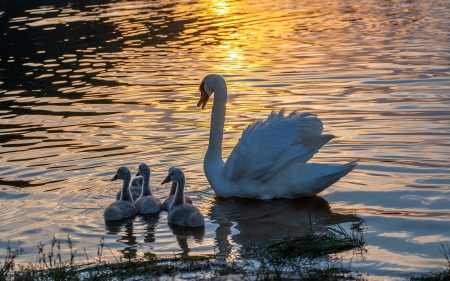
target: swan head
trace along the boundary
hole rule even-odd
[[[143,163],[139,165],[138,171],[136,175],[137,176],[149,176],[150,174],[150,169],[148,165],[144,163]]]
[[[184,174],[181,170],[181,169],[175,167],[171,167],[169,170],[168,175],[165,179],[161,184],[164,184],[173,181],[173,182],[177,182],[184,178]]]
[[[199,88],[200,90],[200,99],[197,105],[197,107],[202,107],[202,109],[204,109],[210,97],[213,93],[215,88],[218,83],[222,83],[225,81],[223,77],[219,75],[215,74],[212,74],[205,76],[202,81]]]
[[[119,168],[116,173],[111,180],[112,181],[119,179],[124,179],[128,176],[129,177],[131,177],[131,173],[129,169],[127,167],[123,166]]]

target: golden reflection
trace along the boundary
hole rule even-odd
[[[211,2],[211,6],[210,8],[211,10],[219,15],[223,15],[228,13],[230,8],[228,3],[226,2],[228,1],[218,0],[212,0]]]
[[[394,266],[395,270],[410,271],[417,271],[418,268],[434,268],[437,266],[445,266],[447,262],[443,259],[439,258],[439,259],[427,257],[422,256],[424,255],[413,253],[407,253],[407,258],[405,258],[405,253],[399,253],[395,252],[376,246],[370,246],[370,254],[366,258],[366,262],[376,263],[381,267],[385,267],[385,269]]]

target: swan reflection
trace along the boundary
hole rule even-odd
[[[219,252],[227,257],[233,245],[247,246],[264,243],[272,239],[278,239],[293,236],[308,232],[307,226],[311,225],[314,231],[319,231],[327,229],[329,225],[334,223],[357,222],[362,220],[354,215],[333,213],[327,201],[321,197],[314,197],[291,199],[257,200],[232,198],[232,199],[215,198],[209,213],[212,223],[216,223],[219,225],[216,230],[216,244]]]

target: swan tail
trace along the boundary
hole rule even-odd
[[[353,170],[354,170],[358,163],[359,163],[359,159],[354,161],[353,161],[343,165],[339,169],[332,173],[318,178],[316,182],[321,182],[320,186],[324,186],[321,191],[333,184]]]

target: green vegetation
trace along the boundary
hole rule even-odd
[[[189,272],[199,272],[200,280],[210,280],[219,277],[230,276],[234,279],[271,280],[299,279],[304,280],[341,280],[352,274],[344,268],[337,258],[330,258],[329,254],[354,249],[364,250],[365,243],[361,233],[357,235],[353,233],[349,236],[339,225],[335,228],[332,227],[324,233],[315,233],[309,225],[309,232],[304,235],[278,240],[267,244],[240,249],[232,252],[232,256],[225,257],[218,254],[197,256],[177,255],[168,258],[158,257],[154,254],[148,253],[141,257],[126,260],[120,259],[110,263],[104,260],[104,249],[111,250],[101,239],[96,257],[90,257],[85,249],[85,262],[75,262],[76,251],[70,237],[66,240],[70,255],[68,260],[63,260],[61,253],[61,243],[54,238],[47,253],[44,244],[39,243],[36,263],[27,265],[15,265],[15,259],[24,252],[19,244],[14,250],[8,245],[4,262],[0,262],[0,281],[7,280],[21,281],[36,280],[121,280],[132,277],[145,276],[151,276],[154,280],[162,276],[166,277]]]
[[[447,268],[443,270],[440,272],[432,272],[428,274],[422,274],[418,276],[411,276],[410,279],[412,281],[450,281],[450,245],[447,241],[447,243],[441,243],[440,246],[440,251],[444,256],[447,261]]]
[[[157,280],[161,277],[170,278],[183,273],[199,273],[197,280],[209,280],[229,278],[233,280],[305,280],[309,281],[318,280],[364,280],[363,276],[358,275],[346,269],[338,255],[344,251],[353,251],[357,254],[365,254],[365,242],[362,232],[357,230],[348,235],[338,223],[323,233],[314,233],[310,227],[309,232],[303,235],[274,241],[263,245],[257,245],[232,251],[232,256],[223,257],[218,254],[193,256],[181,255],[175,255],[171,257],[159,257],[148,252],[142,257],[132,258],[125,260],[121,259],[109,262],[104,259],[104,250],[110,250],[102,239],[98,248],[96,257],[90,257],[84,249],[85,262],[75,262],[76,251],[70,237],[66,238],[69,255],[68,260],[63,260],[61,253],[61,243],[54,238],[50,246],[50,250],[46,252],[44,244],[38,243],[38,255],[36,261],[27,265],[15,265],[15,259],[24,252],[20,245],[14,248],[7,246],[7,252],[4,261],[0,261],[0,281],[8,280],[17,281],[46,280],[50,281],[69,280],[122,280],[134,277],[149,277],[153,280]],[[433,274],[409,277],[409,280],[450,280],[450,267],[443,271]],[[449,244],[442,244],[442,252],[450,265],[450,250]]]

